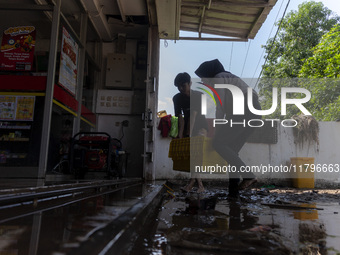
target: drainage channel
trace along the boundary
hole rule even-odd
[[[66,249],[64,254],[77,254],[81,255],[86,254],[98,254],[102,255],[107,254],[134,254],[130,252],[133,249],[135,242],[139,239],[154,225],[154,221],[158,215],[160,203],[163,201],[165,190],[164,182],[154,187],[153,191],[143,198],[137,203],[124,212],[121,216],[112,221],[103,227],[99,228],[88,236],[85,241],[73,249]]]
[[[116,180],[112,181],[93,181],[77,183],[56,185],[37,187],[2,190],[0,192],[0,223],[2,223],[16,218],[55,208],[80,201],[89,198],[113,192],[131,186],[136,185],[141,183],[141,180]]]
[[[59,185],[36,188],[27,188],[13,194],[7,191],[0,192],[0,254],[6,254],[111,254],[125,254],[145,229],[146,222],[155,216],[156,209],[161,202],[164,191],[164,182],[150,183],[143,183],[137,180],[123,180],[121,181],[109,181],[62,185],[63,189],[59,189]]]

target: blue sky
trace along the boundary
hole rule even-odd
[[[280,19],[284,13],[288,0],[279,0],[274,7],[254,39],[247,42],[238,42],[202,41],[190,41],[182,40],[176,41],[166,40],[168,41],[161,40],[160,51],[160,68],[158,102],[158,111],[162,110],[166,110],[168,114],[174,114],[172,98],[178,92],[177,88],[173,85],[173,81],[176,75],[181,72],[188,72],[193,79],[198,77],[193,73],[201,63],[205,61],[217,58],[221,61],[225,68],[241,78],[257,78],[261,71],[262,65],[265,61],[264,56],[264,49],[260,46],[266,44],[267,40],[275,35],[277,28],[274,24],[276,19]],[[340,16],[340,1],[336,0],[320,0],[325,6]],[[288,9],[287,13],[292,10],[297,10],[299,4],[307,1],[303,0],[291,0]]]

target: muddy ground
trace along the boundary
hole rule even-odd
[[[196,194],[197,187],[191,193],[183,193],[180,189],[182,183],[169,183],[168,191],[154,225],[152,235],[143,239],[143,254],[207,255],[214,254],[286,254],[321,255],[340,254],[340,189],[298,189],[258,184],[252,188],[241,192],[239,200],[231,200],[227,199],[228,191],[225,185],[205,185],[206,191],[200,194]]]

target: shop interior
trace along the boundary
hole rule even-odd
[[[118,4],[103,0],[100,5],[95,1],[42,1],[22,0],[17,4],[0,3],[0,24],[2,47],[2,65],[0,69],[0,97],[1,103],[0,130],[0,153],[1,177],[30,178],[43,178],[48,175],[68,175],[79,178],[84,178],[85,172],[92,178],[112,178],[125,176],[130,177],[142,177],[144,142],[144,138],[142,114],[145,110],[146,98],[147,60],[149,31],[145,1],[138,1],[137,6],[126,9],[126,16],[122,16]],[[28,112],[25,116],[17,114],[21,109]],[[8,36],[5,31],[19,31]],[[15,61],[13,56],[18,56],[22,59]],[[99,177],[92,175],[100,173]]]

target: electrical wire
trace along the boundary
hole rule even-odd
[[[273,47],[275,41],[278,33],[280,30],[284,16],[285,16],[287,10],[290,3],[290,0],[288,0],[288,2],[286,6],[285,10],[281,19],[280,23],[273,40],[271,46],[267,55],[266,56],[264,64],[263,63],[262,68],[256,83],[254,87],[254,90],[258,84],[258,82],[263,72],[264,68],[265,65],[268,59],[268,57],[271,53],[271,51]]]
[[[124,125],[120,126],[122,127],[122,135],[119,140],[121,141],[123,138],[125,134],[124,133]]]
[[[268,41],[272,33],[276,23],[279,15],[281,11],[283,4],[286,1],[284,0],[281,3],[279,10],[277,14],[274,22],[270,32],[268,36],[267,41]],[[265,48],[264,50],[263,48],[262,53],[257,64],[255,71],[252,77],[252,81],[253,80],[256,74],[258,68],[262,59],[263,55],[265,51]]]
[[[232,55],[233,55],[233,43],[232,41],[231,49],[231,53],[229,67],[229,71],[231,71]]]
[[[251,43],[251,41],[249,41],[248,47],[245,58],[244,63],[242,69],[241,75],[240,76],[242,77],[245,66],[249,51]]]

